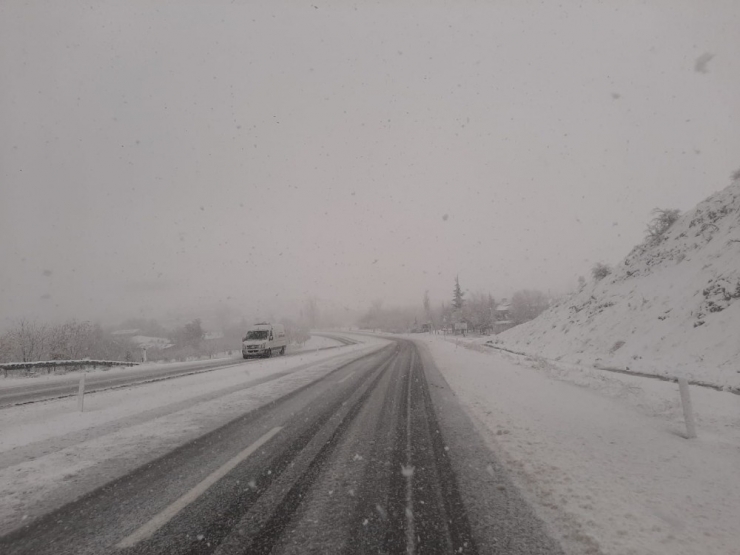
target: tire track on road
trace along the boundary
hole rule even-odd
[[[563,554],[530,507],[522,500],[491,452],[486,450],[425,351],[409,340],[395,339],[393,344],[354,359],[317,380],[265,406],[248,413],[15,532],[0,539],[0,550],[11,555],[49,555],[115,553],[122,555],[301,555],[311,553],[435,555],[492,553],[512,555]]]
[[[361,355],[337,367],[326,375],[289,393],[282,397],[234,419],[222,426],[109,483],[13,532],[0,538],[0,552],[14,554],[36,553],[75,554],[108,552],[112,550],[111,535],[131,534],[144,514],[156,513],[188,487],[193,487],[203,473],[226,462],[244,442],[245,435],[255,434],[264,426],[272,427],[272,414],[283,407],[289,407],[311,397],[312,388],[335,389],[331,376],[353,365],[366,366],[369,360],[382,359],[389,356],[390,346]],[[253,502],[277,475],[277,464],[287,466],[301,449],[302,442],[308,442],[314,435],[310,429],[310,422],[325,421],[331,418],[353,390],[349,383],[342,398],[319,412],[309,402],[307,409],[311,416],[308,422],[295,421],[304,434],[278,452],[279,460],[261,450],[255,457],[258,467],[271,469],[260,485],[243,492],[229,502],[227,497],[215,495],[210,491],[195,503],[197,519],[212,519],[213,514],[220,517],[210,525],[223,528],[229,522],[228,513],[233,510],[238,517],[242,514],[246,503]],[[177,535],[175,546],[171,545],[173,538],[164,535],[165,547],[157,548],[157,541],[137,546],[130,552],[156,553],[185,552],[190,549],[189,544],[180,545],[183,534]],[[177,520],[188,522],[193,516],[192,507],[188,507]],[[211,508],[198,512],[204,502],[218,505],[218,511]],[[149,497],[153,491],[161,492],[156,498]],[[214,486],[215,491],[224,485],[220,483]],[[229,532],[228,526],[221,534]]]

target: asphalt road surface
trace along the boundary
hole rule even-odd
[[[85,393],[89,393],[154,381],[175,378],[202,372],[212,371],[237,364],[245,364],[259,359],[245,362],[240,355],[236,358],[205,361],[196,365],[179,366],[175,365],[165,365],[160,368],[149,366],[142,369],[133,368],[124,373],[113,373],[109,374],[104,371],[91,372],[86,375]],[[79,375],[67,377],[69,379],[45,383],[29,379],[27,384],[22,384],[0,390],[0,408],[17,405],[77,395],[79,384]],[[329,334],[313,334],[328,337],[338,342],[342,346],[351,344],[356,342],[346,338]],[[288,352],[287,356],[305,354],[305,351],[294,353]],[[324,347],[318,350],[332,349],[337,347]]]
[[[388,346],[342,365],[326,376],[259,409],[250,412],[62,508],[0,539],[0,552],[4,554],[238,554],[377,553],[398,554],[505,553],[535,555],[563,553],[507,478],[506,471],[484,444],[425,351],[410,341],[398,340]]]

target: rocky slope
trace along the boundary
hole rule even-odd
[[[672,376],[685,375],[690,378],[736,387],[740,385],[740,178],[684,214],[661,237],[640,244],[605,278],[587,283],[580,291],[556,304],[536,319],[499,335],[495,343],[512,349],[568,362],[598,364]]]

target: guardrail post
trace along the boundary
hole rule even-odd
[[[84,410],[84,400],[85,378],[85,373],[83,373],[80,379],[78,393],[78,410],[83,413]]]
[[[687,432],[686,436],[688,440],[697,437],[693,412],[690,396],[688,380],[684,377],[679,377],[678,381],[682,405]]]

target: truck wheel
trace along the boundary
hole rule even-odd
[[[271,351],[271,349],[267,349],[265,355],[266,358],[270,358],[272,354]]]
[[[243,358],[246,359],[250,358],[247,356],[249,355],[244,354],[243,353]]]
[[[285,355],[285,352],[286,348],[287,347],[283,346],[280,351],[280,355]]]

